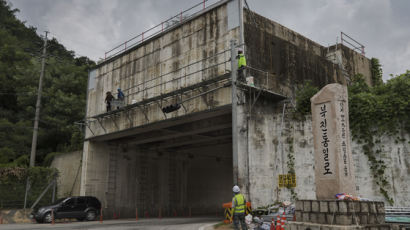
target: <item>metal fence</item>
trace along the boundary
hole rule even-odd
[[[139,101],[168,93],[194,84],[203,81],[212,79],[230,72],[230,50],[224,50],[211,56],[188,64],[175,70],[163,74],[146,80],[141,83],[133,85],[123,90],[125,94],[125,100],[126,104],[131,104],[135,101]]]
[[[22,179],[22,180],[6,182],[0,180],[0,209],[17,209],[24,208],[25,195],[26,189],[26,179]],[[40,196],[44,192],[44,196],[39,201],[36,207],[40,206],[49,205],[53,201],[53,197],[55,198],[56,191],[51,188],[46,191],[44,190],[49,186],[51,181],[42,178],[31,181],[31,185],[29,191],[27,195],[27,200],[26,207],[31,207]]]

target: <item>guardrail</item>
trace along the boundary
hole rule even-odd
[[[164,94],[168,92],[178,90],[174,87],[179,85],[179,88],[186,87],[201,81],[197,79],[202,77],[202,80],[215,78],[226,73],[230,72],[230,50],[224,50],[214,55],[200,60],[199,60],[169,72],[142,82],[125,89],[123,89],[126,104],[132,104],[133,100],[139,101]]]
[[[385,207],[385,210],[386,216],[409,216],[410,218],[410,207]]]

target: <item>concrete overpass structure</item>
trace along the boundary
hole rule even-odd
[[[102,201],[106,215],[111,216],[114,212],[129,217],[134,216],[136,208],[140,214],[157,215],[161,209],[164,216],[185,212],[191,208],[192,214],[214,214],[221,204],[230,200],[232,186],[237,183],[254,206],[270,204],[275,200],[284,198],[290,194],[279,195],[277,174],[285,173],[287,160],[278,142],[283,128],[275,122],[281,116],[284,103],[292,104],[296,86],[309,80],[319,87],[334,82],[346,84],[350,76],[361,72],[370,84],[370,60],[344,46],[324,47],[281,25],[244,8],[240,0],[221,0],[187,17],[181,17],[181,21],[147,37],[142,34],[141,40],[131,46],[126,42],[124,49],[107,56],[89,75],[86,121],[87,125],[82,164],[81,195],[95,195]],[[255,78],[255,86],[236,81],[236,50],[239,46],[244,48],[248,63],[247,75]],[[107,91],[115,92],[120,87],[125,93],[125,106],[110,112],[106,111],[104,100]],[[164,107],[176,104],[182,107],[169,113],[162,112]]]

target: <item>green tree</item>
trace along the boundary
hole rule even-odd
[[[36,28],[28,27],[14,16],[18,9],[12,9],[5,0],[0,0],[0,164],[22,165],[26,163],[30,152],[33,122],[40,69],[39,57],[43,41],[41,37],[36,34]],[[50,39],[47,52],[51,56],[47,58],[46,71],[43,85],[42,104],[40,120],[40,127],[37,151],[37,164],[42,164],[47,154],[81,149],[83,136],[82,132],[74,125],[75,121],[83,120],[84,116],[88,70],[96,64],[86,57],[76,58],[74,51],[69,51],[55,39]]]

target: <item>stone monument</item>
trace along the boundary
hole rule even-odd
[[[327,85],[311,98],[312,118],[312,124],[314,140],[316,196],[318,200],[327,199],[334,199],[336,194],[343,192],[352,195],[356,195],[354,168],[350,144],[348,100],[347,87],[336,83]]]
[[[397,229],[399,227],[385,223],[385,210],[383,201],[366,201],[336,200],[335,194],[340,193],[345,193],[356,196],[354,168],[350,145],[347,87],[339,84],[329,84],[323,88],[315,95],[311,98],[313,137],[314,135],[315,165],[316,200],[299,200],[296,202],[295,221],[289,222],[288,229],[294,230],[317,229]]]

